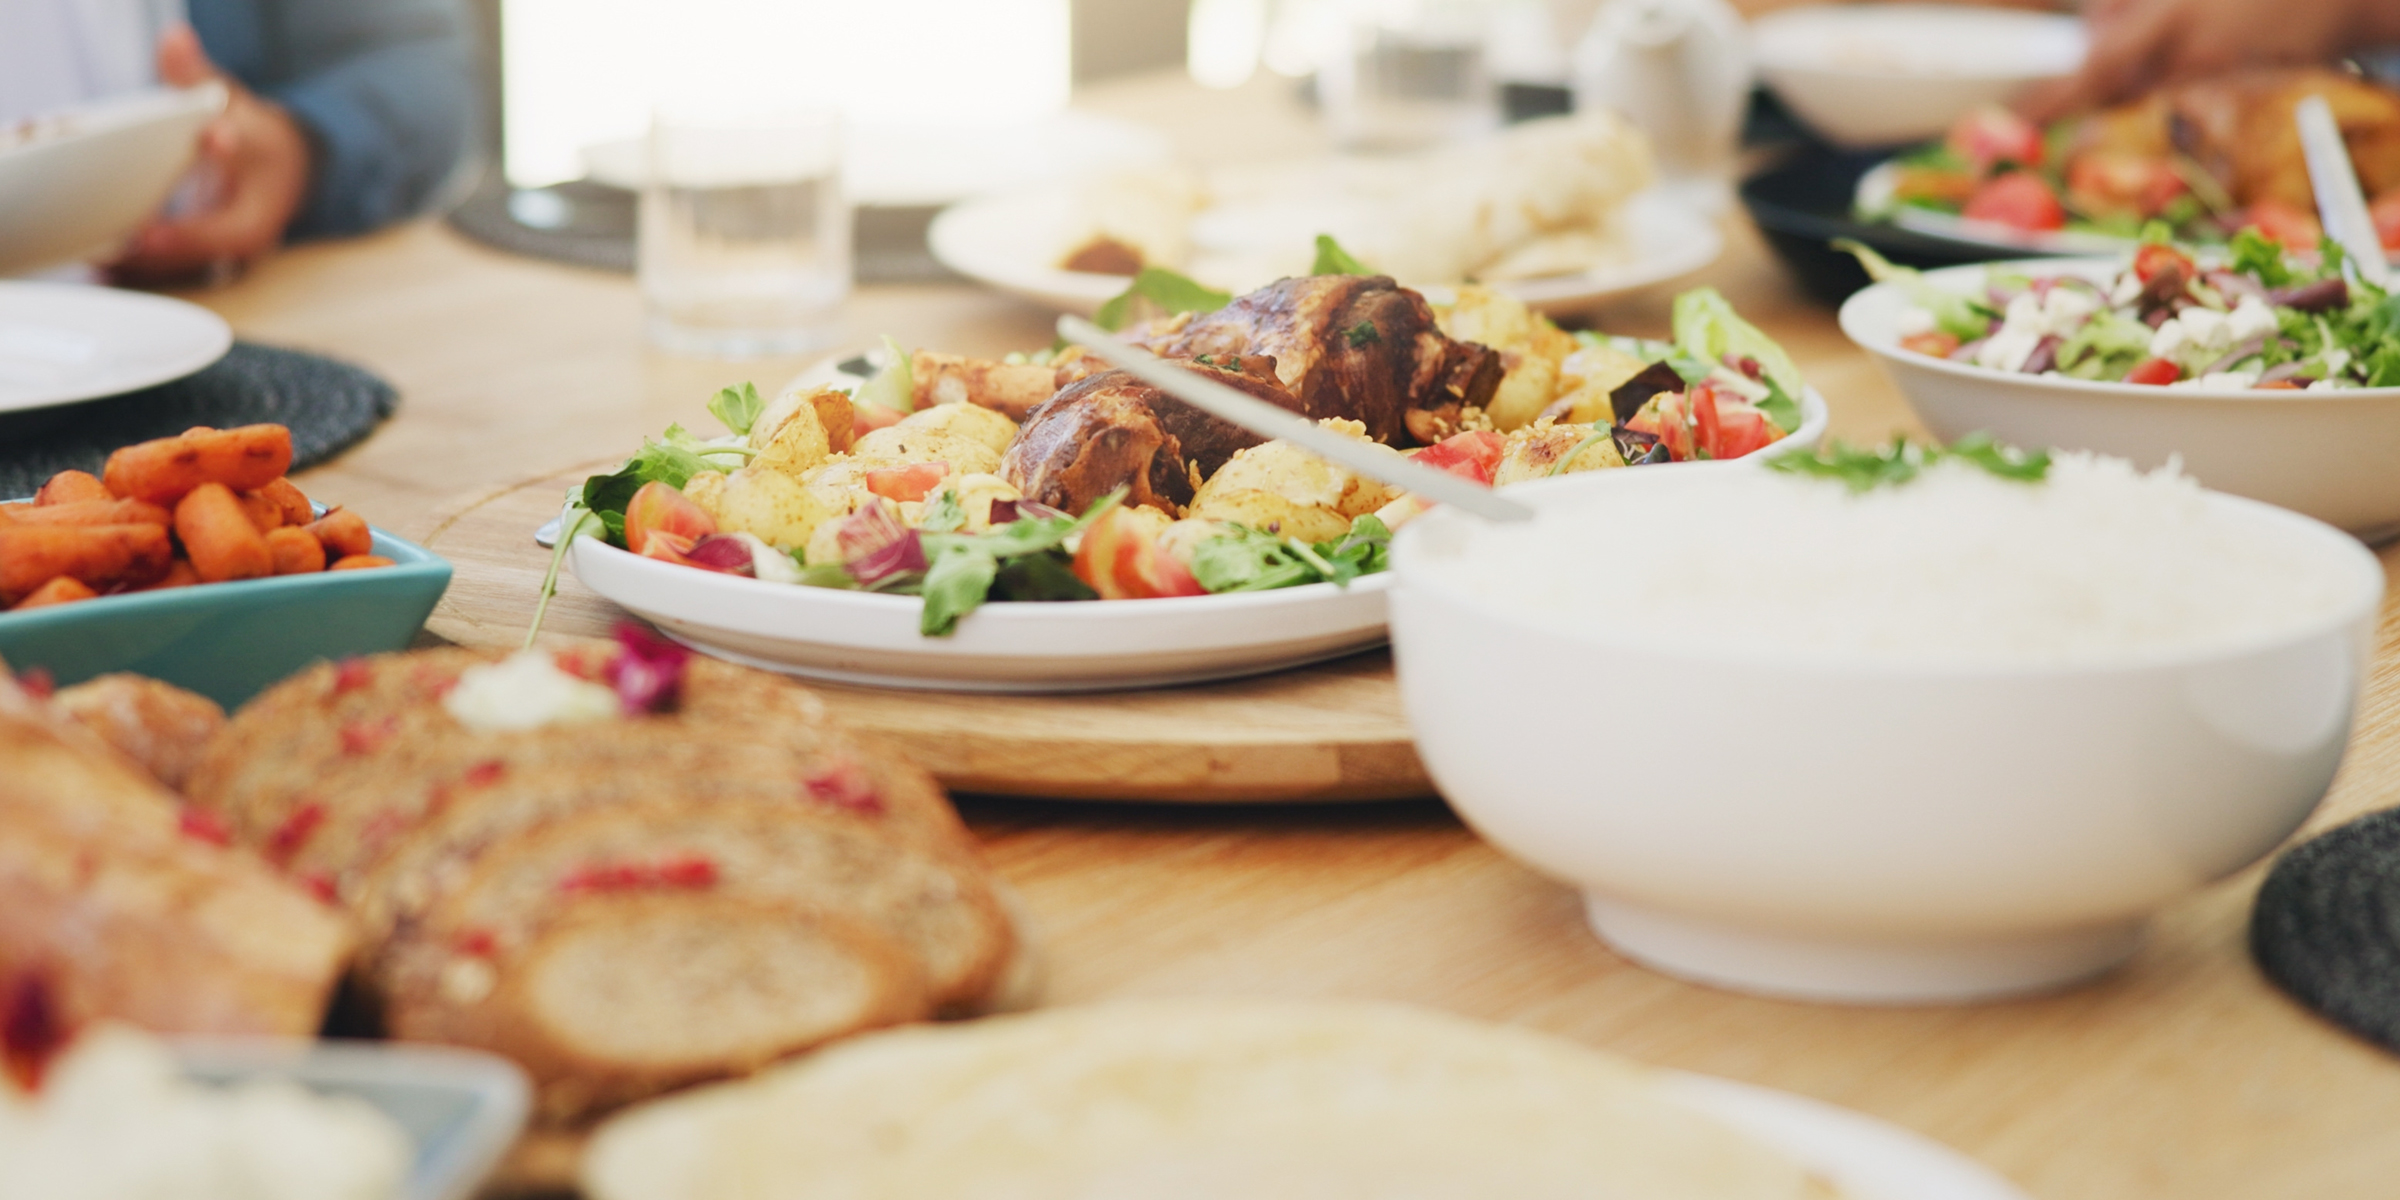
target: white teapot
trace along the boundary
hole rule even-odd
[[[1650,138],[1663,185],[1714,209],[1724,204],[1752,81],[1748,32],[1742,17],[1724,0],[1606,0],[1576,48],[1573,65],[1574,102],[1577,110],[1614,109]]]

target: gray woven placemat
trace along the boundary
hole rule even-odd
[[[2296,847],[2276,863],[2260,889],[2250,925],[2250,949],[2266,976],[2294,998],[2336,1024],[2390,1049],[2400,1050],[2400,810],[2386,810],[2355,820]]]
[[[398,392],[385,380],[357,366],[313,354],[240,342],[215,364],[191,376],[137,392],[75,405],[10,415],[0,421],[0,499],[29,495],[58,470],[77,469],[98,473],[111,451],[132,443],[177,434],[194,426],[229,427],[262,423],[280,423],[292,429],[296,470],[322,462],[362,439],[395,410]]]

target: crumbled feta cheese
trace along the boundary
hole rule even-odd
[[[2193,349],[2221,350],[2230,347],[2233,341],[2225,314],[2207,308],[2193,307],[2184,310],[2176,319],[2182,325],[2186,338]]]
[[[2339,385],[2331,378],[2320,378],[2310,382],[2303,390],[2308,391],[2331,391],[2339,389]]]
[[[2099,307],[2099,298],[2080,288],[2055,286],[2046,293],[2043,302],[2044,332],[2062,337],[2071,336]]]
[[[2029,291],[2019,294],[2010,300],[2004,311],[2003,332],[2028,332],[2037,337],[2044,331],[2044,324],[2042,300]]]
[[[1894,327],[1897,337],[1906,338],[1934,332],[1939,328],[1936,317],[1927,310],[1911,306],[1902,309],[1895,319]]]
[[[1976,350],[1975,361],[1978,366],[2001,371],[2018,372],[2036,349],[2043,335],[2037,330],[2017,329],[2004,326],[2002,330],[1989,338]]]
[[[2194,380],[2183,381],[2173,386],[2205,389],[2245,390],[2253,386],[2257,380],[2257,372],[2233,371],[2208,373]]]
[[[2180,318],[2169,318],[2156,329],[2148,347],[2149,357],[2175,361],[2191,342],[2190,335]]]
[[[2132,305],[2139,297],[2145,285],[2143,280],[2133,272],[2129,270],[2122,273],[2117,279],[2109,297],[2111,307],[2121,308]]]
[[[580,679],[558,668],[548,652],[525,649],[498,663],[469,667],[443,701],[444,708],[461,724],[479,732],[506,732],[615,717],[621,712],[620,700],[613,689]]]
[[[2260,338],[2276,333],[2279,327],[2276,316],[2271,307],[2255,296],[2245,296],[2226,319],[2230,343],[2237,344],[2255,338]]]

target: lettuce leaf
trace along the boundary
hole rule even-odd
[[[1987,336],[1990,322],[2000,314],[1975,298],[1944,290],[1927,283],[1918,270],[1892,263],[1870,247],[1850,239],[1835,239],[1833,248],[1853,254],[1873,282],[1892,284],[1902,290],[1913,304],[1933,315],[1939,328],[1967,343]]]
[[[1343,249],[1330,234],[1318,234],[1315,240],[1315,258],[1310,272],[1311,276],[1334,275],[1351,275],[1366,276],[1380,274]]]
[[[1233,299],[1230,293],[1209,288],[1179,273],[1159,267],[1144,267],[1125,291],[1102,305],[1094,314],[1094,323],[1114,333],[1137,320],[1137,309],[1144,303],[1166,314],[1185,312],[1213,312],[1226,306]]]
[[[1799,370],[1779,344],[1737,315],[1729,302],[1713,288],[1703,287],[1682,293],[1674,299],[1672,314],[1674,341],[1686,356],[1714,366],[1730,357],[1756,359],[1771,387],[1780,389],[1786,396],[1797,396],[1805,387]]]

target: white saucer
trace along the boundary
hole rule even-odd
[[[82,285],[0,280],[0,413],[37,409],[120,394],[187,376],[217,361],[232,345],[231,328],[213,312],[186,302],[149,294]]]
[[[1669,1095],[1800,1161],[1857,1200],[2028,1200],[2028,1196],[1987,1167],[1931,1139],[1860,1113],[1808,1097],[1724,1079],[1669,1071],[1663,1080]]]

